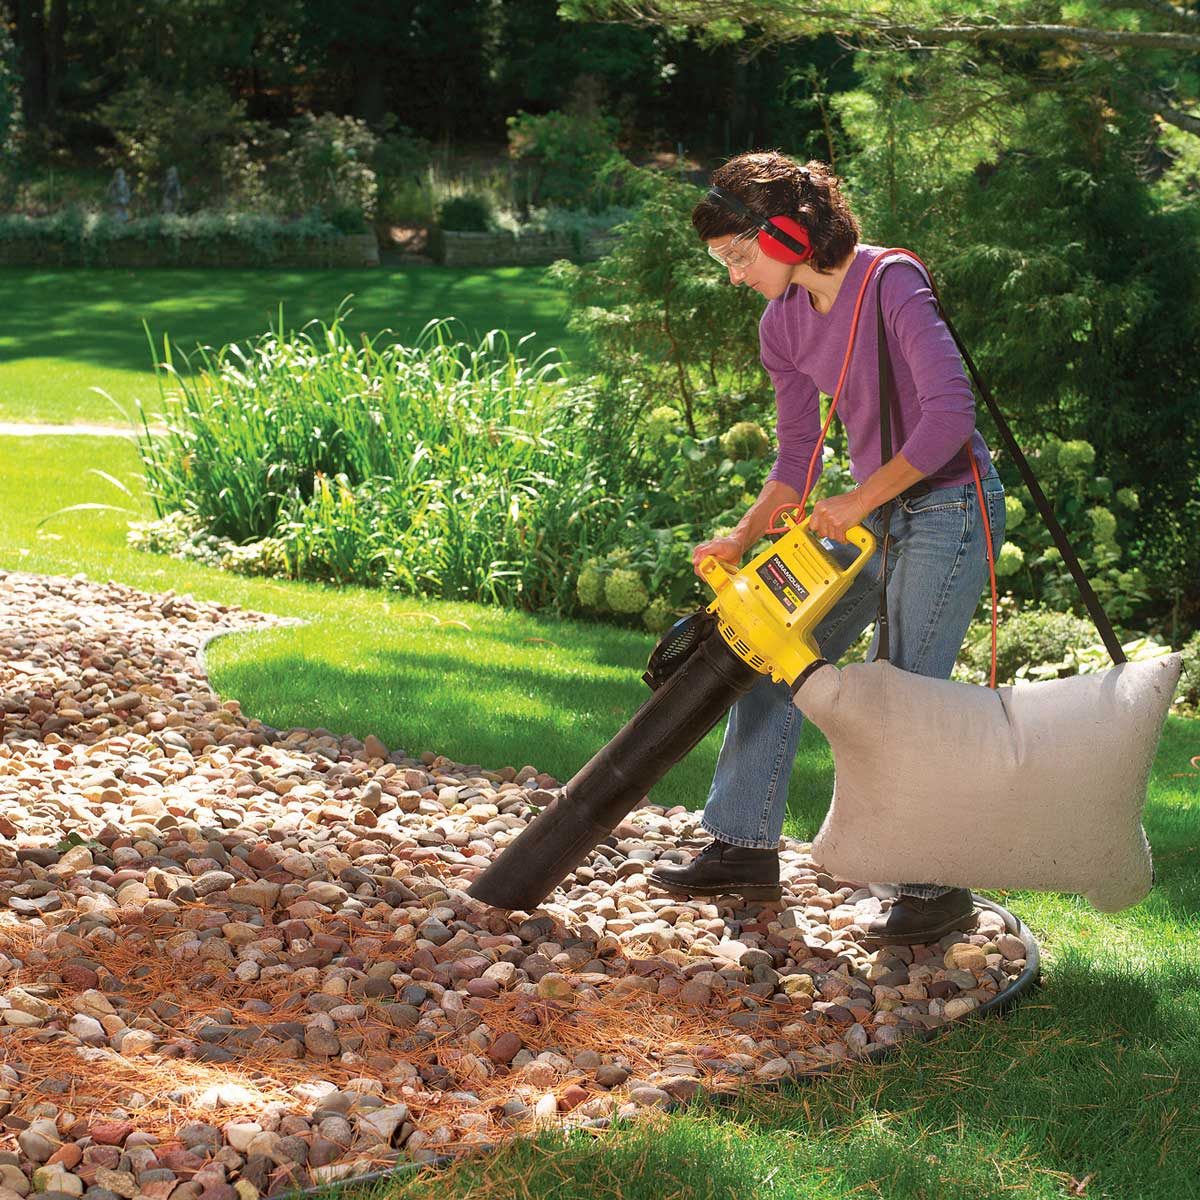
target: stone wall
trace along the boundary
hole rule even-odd
[[[242,241],[230,238],[170,241],[133,239],[108,241],[85,252],[79,245],[42,238],[0,239],[0,266],[104,266],[126,268],[183,267],[315,267],[322,268],[379,266],[379,249],[375,234],[346,235],[327,241],[312,239],[280,239],[268,254]]]
[[[544,265],[563,258],[579,261],[590,261],[605,256],[616,242],[616,236],[608,232],[587,236],[581,241],[567,234],[549,233],[531,233],[517,237],[507,232],[489,233],[441,231],[442,261],[448,266]]]

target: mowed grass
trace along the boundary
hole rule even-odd
[[[1171,718],[1156,762],[1145,821],[1156,856],[1159,886],[1143,904],[1122,914],[1100,914],[1073,896],[1012,893],[997,897],[1028,922],[1045,951],[1045,987],[1003,1020],[966,1025],[931,1043],[910,1045],[885,1065],[855,1067],[808,1085],[794,1085],[600,1134],[552,1135],[376,1188],[379,1196],[479,1198],[882,1197],[891,1200],[1069,1196],[1174,1200],[1199,1195],[1196,1149],[1200,1146],[1200,778],[1188,760],[1200,751],[1200,721]],[[620,727],[645,695],[639,676],[652,639],[641,633],[463,605],[429,603],[364,591],[250,580],[127,550],[123,514],[99,511],[38,520],[68,503],[117,502],[142,510],[134,448],[118,440],[0,438],[0,563],[10,568],[108,579],[306,618],[308,626],[223,639],[208,654],[215,687],[267,722],[379,735],[390,745],[492,767],[532,763],[565,779]],[[788,834],[810,837],[823,816],[833,776],[829,753],[820,735],[808,729],[792,779]],[[702,805],[719,744],[715,731],[654,790],[657,803]],[[102,469],[132,486],[128,498],[88,470]]]
[[[0,292],[5,298],[4,322],[0,325],[0,421],[121,423],[121,411],[90,389],[101,388],[130,413],[137,398],[152,411],[158,408],[158,390],[142,321],[148,324],[160,349],[163,333],[188,352],[198,344],[217,346],[254,337],[275,322],[282,303],[287,326],[297,329],[312,319],[331,320],[342,301],[351,295],[347,328],[354,333],[394,330],[399,340],[411,340],[431,318],[455,317],[460,338],[472,344],[494,327],[505,328],[514,340],[536,331],[528,357],[555,346],[570,358],[581,346],[566,330],[566,303],[561,293],[546,282],[544,267],[505,267],[490,269],[417,267],[350,270],[304,270],[46,269],[0,268]]]

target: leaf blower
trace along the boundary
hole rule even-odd
[[[739,570],[710,555],[700,562],[699,572],[716,594],[709,606],[676,622],[655,647],[643,678],[653,692],[619,733],[573,776],[560,793],[471,885],[468,894],[496,908],[530,910],[537,906],[643,798],[671,767],[687,755],[763,674],[795,687],[804,675],[823,662],[813,633],[875,550],[875,537],[863,526],[853,526],[846,534],[853,556],[843,566],[832,543],[809,532],[809,520],[785,513],[783,535]]]

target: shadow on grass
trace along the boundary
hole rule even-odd
[[[0,282],[22,301],[8,308],[0,351],[0,363],[17,358],[63,358],[79,363],[138,370],[150,370],[151,358],[141,323],[145,318],[160,342],[164,331],[186,352],[199,343],[216,346],[255,337],[275,322],[282,302],[286,324],[297,329],[313,317],[330,322],[341,300],[353,294],[348,329],[370,333],[389,328],[408,341],[432,318],[453,317],[461,322],[457,335],[476,340],[492,328],[507,328],[514,339],[537,330],[527,356],[558,345],[567,354],[580,350],[577,340],[566,331],[566,303],[538,268],[467,269],[427,267],[417,270],[217,270],[164,268],[146,271],[106,268],[48,270],[12,268],[0,269]]]

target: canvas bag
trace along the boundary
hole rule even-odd
[[[825,733],[834,755],[835,783],[831,807],[813,844],[813,857],[840,878],[867,883],[906,881],[991,889],[1025,889],[1082,893],[1101,911],[1118,911],[1143,899],[1154,882],[1150,848],[1140,821],[1152,762],[1181,670],[1180,654],[1130,664],[1025,459],[948,319],[946,323],[1077,584],[1116,666],[1103,673],[994,689],[915,675],[888,663],[886,590],[881,588],[879,658],[839,670],[826,662],[808,670],[794,686],[795,704]],[[881,304],[878,317],[884,462],[890,457],[890,404],[894,389]],[[884,515],[884,571],[886,564],[889,505]]]

